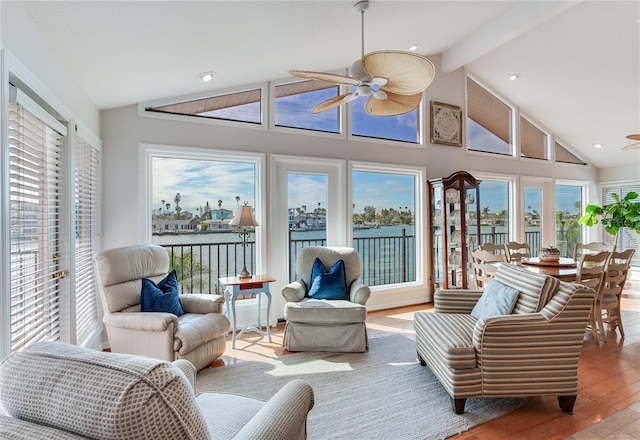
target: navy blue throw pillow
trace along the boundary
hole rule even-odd
[[[328,271],[320,260],[316,258],[313,265],[311,276],[311,285],[307,296],[316,299],[343,300],[349,300],[349,296],[347,292],[344,262],[342,259],[337,261]]]
[[[164,312],[171,313],[177,316],[181,316],[185,313],[179,301],[179,290],[177,278],[175,269],[157,284],[151,280],[144,278],[142,279],[141,302],[141,312]]]

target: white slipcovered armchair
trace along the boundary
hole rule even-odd
[[[286,322],[283,344],[286,349],[292,351],[362,352],[368,350],[368,340],[365,322],[367,311],[365,305],[371,293],[370,288],[361,282],[361,265],[358,254],[353,248],[341,247],[304,247],[296,258],[296,274],[301,278],[285,286],[282,291],[285,300],[284,315]],[[317,257],[326,268],[330,268],[339,260],[344,260],[345,277],[348,300],[324,299],[314,299],[307,296],[310,288],[312,268]]]
[[[226,347],[226,335],[230,327],[229,321],[222,311],[223,299],[221,295],[198,294],[183,294],[179,296],[181,305],[186,313],[180,316],[163,312],[141,312],[140,302],[142,283],[142,278],[147,278],[157,283],[165,277],[169,268],[169,256],[163,247],[152,245],[136,245],[102,251],[95,256],[98,285],[104,311],[103,321],[106,327],[110,347],[113,352],[132,354],[170,361],[185,359],[191,362],[199,370],[205,367],[222,355]]]

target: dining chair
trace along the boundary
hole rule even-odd
[[[503,244],[495,244],[491,242],[486,242],[478,246],[478,249],[490,252],[494,254],[501,254],[505,255],[505,259],[508,260],[506,253],[505,245]]]
[[[605,340],[602,319],[602,296],[606,272],[606,268],[612,252],[603,251],[596,253],[587,253],[582,255],[579,259],[577,265],[576,283],[594,289],[595,293],[590,318],[590,324],[592,333],[599,346]],[[600,337],[602,334],[602,341]]]
[[[635,251],[634,249],[626,249],[628,250],[617,252],[613,252],[610,257],[606,272],[606,276],[603,289],[601,307],[605,314],[601,322],[609,324],[610,328],[615,332],[616,328],[619,330],[621,337],[625,336],[621,318],[620,299],[627,278],[632,257]],[[604,332],[604,326],[602,330]]]
[[[485,285],[493,278],[498,269],[498,263],[506,263],[507,259],[505,254],[495,254],[487,250],[479,249],[471,252],[471,258],[476,285],[478,289],[484,289]]]
[[[504,247],[508,262],[515,263],[520,261],[525,258],[531,258],[531,253],[530,248],[528,243],[521,243],[513,241],[510,241],[504,245]]]
[[[614,252],[614,245],[609,245],[599,242],[591,242],[585,244],[577,242],[574,246],[574,250],[573,257],[576,262],[578,261],[581,255],[588,253],[595,253],[605,251],[610,252]]]

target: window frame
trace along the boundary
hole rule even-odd
[[[152,185],[152,165],[154,157],[182,159],[251,163],[255,168],[255,188],[254,213],[257,223],[265,226],[267,217],[265,210],[265,187],[266,183],[265,168],[264,170],[266,154],[241,151],[237,152],[233,151],[162,144],[141,143],[139,151],[139,161],[141,168],[139,179],[139,192],[138,196],[139,218],[143,219],[139,225],[138,235],[143,243],[152,243],[152,204],[151,195],[153,190]],[[256,227],[255,232],[256,254],[256,273],[266,271],[266,238],[268,234],[263,227]]]
[[[160,99],[138,103],[138,116],[152,118],[177,121],[233,127],[237,127],[260,130],[267,130],[269,125],[267,120],[269,112],[267,108],[270,103],[268,82],[261,82],[242,86],[201,92],[169,98]],[[219,119],[150,111],[145,110],[149,107],[174,104],[201,99],[230,95],[236,93],[241,93],[259,89],[261,93],[260,110],[260,123]]]
[[[345,113],[347,113],[347,107],[343,105],[338,107],[338,133],[325,132],[316,130],[291,127],[283,127],[275,125],[275,106],[276,86],[308,81],[304,79],[295,77],[288,77],[269,82],[269,96],[268,117],[269,121],[268,126],[269,130],[275,132],[314,136],[327,138],[340,139],[347,139],[346,132]],[[341,69],[328,73],[335,73],[341,75],[347,75],[347,69]],[[339,85],[339,94],[347,93],[345,86]]]
[[[539,124],[525,114],[518,112],[517,139],[517,144],[518,156],[521,160],[538,162],[542,161],[551,162],[555,161],[551,146],[553,137],[551,133],[546,130]],[[544,147],[547,157],[545,158],[539,158],[523,156],[522,149],[522,129],[521,125],[523,120],[542,133],[545,138],[545,143]]]
[[[347,212],[352,213],[353,199],[353,171],[413,175],[415,179],[414,185],[415,197],[414,218],[415,240],[415,281],[400,283],[371,286],[372,296],[376,296],[376,292],[382,292],[390,290],[409,289],[426,284],[426,274],[425,270],[427,266],[426,243],[427,214],[428,210],[426,184],[426,169],[422,167],[395,165],[388,165],[379,163],[359,161],[349,161],[348,168],[348,197],[347,203],[350,208]],[[350,245],[353,246],[353,215],[349,214],[348,231]]]
[[[465,70],[464,81],[464,121],[465,127],[464,134],[464,146],[466,154],[479,155],[487,157],[496,157],[517,160],[519,159],[518,142],[518,138],[519,134],[517,121],[519,116],[518,108],[509,102],[509,101],[489,87],[476,77]],[[487,151],[475,150],[470,150],[468,142],[469,130],[467,124],[469,118],[468,113],[468,100],[469,96],[468,89],[468,79],[470,79],[506,106],[511,109],[511,115],[509,123],[510,136],[512,143],[510,154],[495,153]]]

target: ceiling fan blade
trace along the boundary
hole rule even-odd
[[[622,148],[623,150],[627,150],[638,149],[640,148],[640,142],[636,142],[636,143],[628,145]]]
[[[411,111],[418,107],[422,98],[422,92],[412,95],[402,95],[386,91],[387,99],[377,99],[375,95],[370,97],[365,104],[365,110],[370,114],[376,116],[391,116],[400,115]]]
[[[358,97],[357,93],[355,92],[353,93],[349,93],[337,96],[324,101],[318,104],[312,109],[312,113],[315,114],[334,108],[340,105],[348,102]]]
[[[341,84],[357,86],[361,84],[360,80],[348,76],[342,75],[329,73],[308,71],[298,70],[290,70],[289,74],[303,78],[308,79],[327,82],[338,84]]]
[[[431,83],[435,75],[435,67],[431,61],[425,57],[411,52],[393,51],[376,51],[365,55],[362,60],[362,65],[364,69],[371,78],[384,78],[388,79],[387,84],[381,87],[384,91],[404,95],[413,95],[421,92],[427,88]]]

